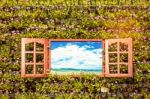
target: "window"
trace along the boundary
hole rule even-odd
[[[44,39],[26,38],[22,38],[22,57],[21,76],[24,77],[47,77],[49,72],[50,74],[69,75],[79,76],[82,73],[93,73],[101,77],[132,77],[132,40],[131,38],[123,39],[108,39],[104,40],[94,39]]]
[[[103,60],[103,44],[104,44],[103,40],[85,39],[75,39],[69,40],[63,39],[65,40],[59,39],[61,40],[53,39],[55,40],[50,40],[50,42],[49,42],[51,46],[50,53],[51,51],[50,65],[51,69],[50,67],[51,74],[67,75],[71,75],[78,76],[81,74],[87,74],[85,73],[91,74],[95,74],[99,76],[103,76],[104,75]]]

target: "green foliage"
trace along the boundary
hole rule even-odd
[[[136,2],[132,2],[135,0],[77,0],[75,3],[74,0],[25,0],[10,0],[8,3],[8,0],[1,0],[0,7],[0,99],[10,99],[15,98],[20,99],[24,98],[25,99],[47,99],[55,97],[57,99],[64,99],[81,98],[86,99],[95,98],[104,99],[102,98],[114,99],[122,98],[144,99],[142,98],[149,99],[150,97],[150,33],[150,18],[149,1],[137,0]],[[100,78],[94,75],[81,75],[81,77],[70,77],[66,76],[60,77],[56,75],[51,75],[47,78],[20,78],[21,56],[21,39],[22,37],[56,39],[59,38],[76,39],[80,38],[89,39],[94,39],[123,38],[132,37],[133,39],[134,54],[133,58],[134,72],[134,78]],[[101,93],[101,88],[105,88],[105,87],[109,89],[109,92],[105,93]],[[121,5],[123,6],[116,6]]]

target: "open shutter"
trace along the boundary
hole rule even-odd
[[[133,72],[132,57],[132,38],[127,38],[123,39],[109,39],[105,40],[105,76],[108,77],[131,77],[133,76]]]
[[[47,76],[46,72],[49,67],[47,66],[49,66],[48,61],[49,52],[48,47],[48,41],[47,39],[43,39],[29,38],[22,38],[22,57],[21,72],[21,77],[47,77]]]

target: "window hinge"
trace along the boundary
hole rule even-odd
[[[46,74],[50,74],[50,70],[48,69],[46,69]]]
[[[50,49],[50,46],[47,46],[48,49]]]

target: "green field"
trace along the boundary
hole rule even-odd
[[[88,72],[74,71],[57,71],[51,70],[52,75],[53,74],[60,75],[74,75],[87,74],[97,74],[98,75],[102,73],[98,72]]]

